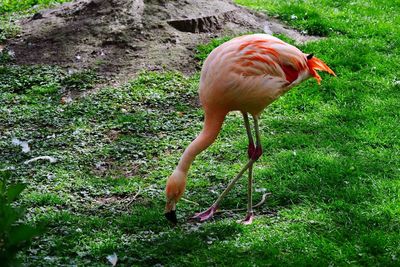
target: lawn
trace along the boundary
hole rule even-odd
[[[261,118],[261,127],[264,155],[255,165],[255,203],[266,192],[273,193],[257,212],[253,225],[245,226],[237,223],[246,213],[240,212],[221,214],[211,221],[200,224],[187,220],[191,215],[208,207],[247,160],[247,139],[240,113],[230,113],[217,142],[197,158],[191,170],[184,201],[179,202],[178,226],[172,227],[163,217],[165,183],[184,149],[202,128],[203,113],[197,102],[199,74],[187,77],[179,73],[142,72],[135,80],[118,87],[105,87],[70,103],[60,101],[65,87],[79,92],[91,90],[98,77],[92,72],[70,74],[59,68],[44,66],[14,66],[4,54],[0,58],[0,169],[12,169],[13,180],[28,184],[19,203],[28,207],[26,221],[32,224],[38,223],[47,225],[46,233],[35,239],[30,247],[18,256],[26,266],[109,266],[106,256],[116,253],[119,266],[207,266],[212,265],[255,266],[341,266],[345,265],[400,266],[400,10],[400,1],[258,1],[238,0],[237,3],[265,12],[302,31],[324,37],[320,40],[297,46],[305,52],[314,54],[325,61],[336,72],[337,78],[324,75],[321,87],[311,79],[292,90],[265,110]],[[246,206],[246,179],[242,179],[227,197],[221,208],[230,209]],[[1,34],[6,39],[19,30],[3,21]],[[12,138],[28,141],[30,152],[24,154],[20,147],[12,144]],[[25,161],[38,156],[51,156],[57,160],[53,164],[44,159],[24,165]],[[199,59],[221,41],[217,40],[200,48]],[[10,13],[27,7],[11,6],[1,12]]]

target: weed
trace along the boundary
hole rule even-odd
[[[14,206],[14,202],[19,198],[26,185],[20,183],[8,185],[11,176],[11,172],[0,171],[0,260],[4,266],[12,266],[17,265],[18,261],[15,258],[17,253],[28,246],[32,239],[34,237],[38,235],[43,231],[38,228],[30,225],[19,221],[24,218],[25,213],[24,209]]]
[[[61,80],[61,85],[65,87],[67,90],[74,91],[84,91],[90,89],[92,89],[96,83],[99,83],[99,78],[95,72],[90,70],[87,71],[75,72],[69,75],[68,75]]]
[[[6,13],[16,12],[25,10],[35,6],[40,7],[42,8],[50,5],[56,3],[61,3],[69,1],[67,0],[1,0],[0,3],[1,3],[0,8],[0,15]]]

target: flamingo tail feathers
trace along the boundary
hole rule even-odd
[[[311,58],[307,60],[307,64],[309,68],[309,70],[312,76],[317,80],[318,84],[320,84],[321,80],[322,80],[318,73],[317,74],[316,70],[326,72],[334,76],[336,76],[336,74],[321,60],[314,56],[311,56]]]

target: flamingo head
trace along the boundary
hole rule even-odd
[[[168,220],[175,224],[177,223],[176,210],[176,205],[183,193],[185,189],[186,183],[186,174],[183,172],[175,170],[172,174],[168,179],[166,187],[166,197],[165,216]]]

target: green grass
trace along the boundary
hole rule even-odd
[[[19,256],[28,266],[80,265],[89,266],[108,266],[106,256],[116,252],[120,266],[202,266],[206,265],[265,266],[343,265],[400,266],[400,148],[399,23],[400,5],[394,1],[301,1],[237,1],[288,21],[294,27],[328,37],[319,41],[298,46],[305,52],[314,54],[328,63],[339,77],[324,76],[321,86],[310,80],[295,88],[268,108],[262,115],[261,125],[264,154],[255,167],[255,186],[274,193],[258,212],[254,225],[243,226],[236,223],[244,214],[217,216],[215,220],[199,225],[187,221],[188,217],[210,205],[216,196],[246,161],[247,140],[240,113],[230,114],[216,143],[197,158],[192,168],[185,197],[199,205],[183,201],[178,204],[180,226],[173,228],[163,219],[164,185],[184,149],[201,129],[203,116],[197,102],[198,74],[187,78],[178,73],[160,73],[144,72],[136,79],[118,88],[104,88],[68,104],[62,104],[60,100],[66,90],[86,90],[92,88],[94,77],[89,71],[72,76],[59,69],[42,66],[18,67],[5,64],[0,68],[0,168],[14,168],[15,177],[28,184],[20,203],[29,206],[28,221],[48,224],[48,233],[34,241],[30,249]],[[246,186],[244,178],[223,202],[223,208],[246,207]],[[29,141],[31,152],[24,153],[10,142],[13,137]],[[221,40],[199,47],[198,59],[202,60]],[[36,156],[54,156],[58,162],[37,161],[28,165],[22,162]],[[255,202],[261,197],[262,189],[255,191]],[[137,199],[129,203],[138,191]]]
[[[0,44],[4,43],[8,39],[17,36],[20,31],[20,27],[15,22],[19,19],[30,16],[39,10],[46,7],[50,7],[58,3],[68,2],[70,0],[0,0]],[[0,65],[3,60],[3,57],[0,53]]]
[[[42,8],[45,7],[49,6],[56,3],[61,3],[69,1],[67,0],[0,0],[0,15],[3,14],[7,13],[24,11],[32,7]]]

